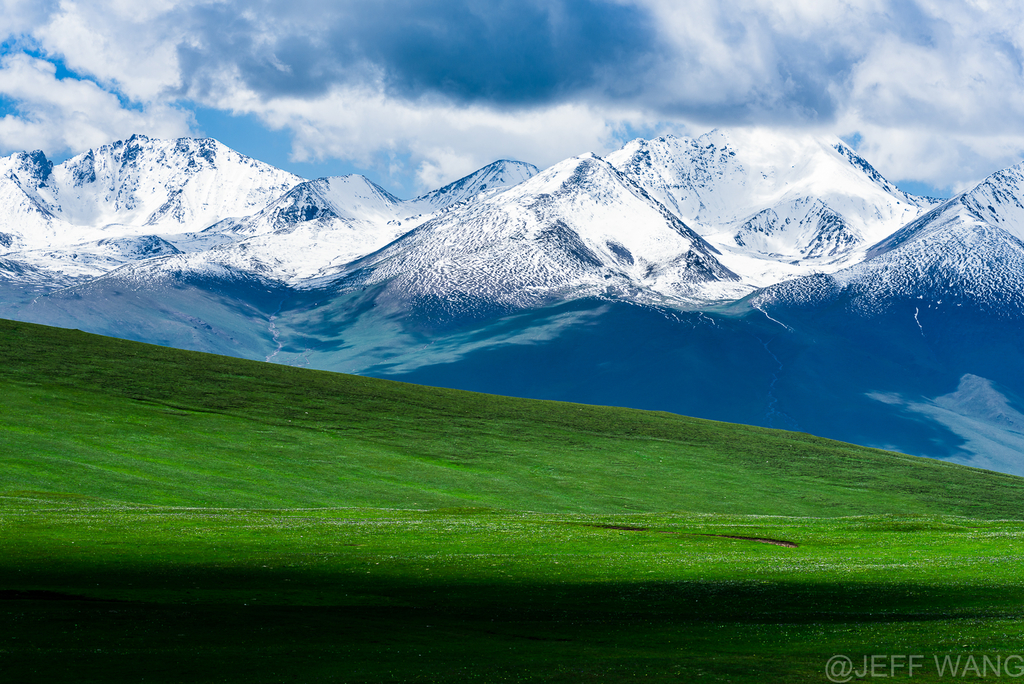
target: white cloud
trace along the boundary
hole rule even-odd
[[[187,25],[175,11],[180,3],[153,0],[142,3],[123,1],[101,3],[66,1],[32,33],[46,53],[59,56],[70,69],[113,87],[133,101],[152,102],[180,87],[181,83],[176,47],[187,40]]]
[[[487,100],[474,90],[460,102],[429,90],[414,96],[389,90],[387,74],[406,63],[372,64],[367,50],[353,52],[356,64],[327,47],[358,38],[343,32],[352,12],[387,9],[358,2],[329,8],[313,22],[307,4],[270,0],[255,8],[228,0],[155,0],[141,5],[131,2],[0,0],[0,33],[36,54],[53,57],[91,80],[58,79],[44,61],[12,52],[0,63],[0,93],[18,106],[0,122],[0,145],[77,150],[137,131],[153,135],[188,134],[189,118],[175,103],[194,104],[256,115],[271,128],[292,133],[295,161],[337,158],[386,167],[424,188],[449,180],[499,157],[516,157],[544,166],[583,151],[607,152],[625,126],[655,131],[659,125],[698,132],[717,125],[801,126],[861,137],[861,152],[887,176],[959,188],[1018,160],[1024,151],[1024,18],[1016,3],[1005,1],[895,0],[593,0],[648,12],[656,35],[644,67],[623,77],[613,62],[602,62],[592,82],[552,89],[548,101]],[[317,56],[316,70],[303,72],[302,54]],[[422,12],[434,0],[414,0]]]
[[[40,25],[45,22],[47,17],[55,10],[57,2],[50,0],[0,0],[0,35],[5,37],[16,36],[31,32]]]
[[[1024,42],[1024,19],[1017,8],[1003,3],[956,4],[931,2],[920,5],[931,31],[915,43],[890,33],[877,36],[865,56],[854,65],[846,82],[833,86],[844,106],[836,126],[842,132],[859,132],[864,140],[860,149],[883,174],[895,179],[915,179],[957,191],[967,189],[990,173],[1020,161],[1024,151]]]
[[[502,157],[528,161],[542,167],[588,151],[603,152],[617,147],[616,124],[626,120],[644,121],[640,113],[607,111],[586,105],[565,104],[511,111],[479,106],[457,107],[440,100],[410,102],[393,99],[371,90],[338,88],[315,100],[279,98],[264,103],[250,93],[238,92],[233,100],[219,103],[235,113],[253,113],[262,117],[271,128],[293,130],[295,161],[312,161],[333,157],[349,159],[366,166],[389,163],[393,175],[414,175],[420,191],[435,188]]]
[[[73,79],[57,79],[54,64],[22,54],[13,54],[0,58],[0,93],[18,102],[18,113],[5,115],[0,121],[0,147],[10,151],[30,149],[43,149],[51,153],[63,151],[77,152],[140,132],[159,137],[175,137],[189,133],[189,113],[170,106],[155,104],[137,111],[125,108],[117,97],[91,82]]]
[[[860,151],[886,176],[898,180],[916,180],[956,190],[968,188],[990,173],[1020,161],[1024,153],[1024,16],[1016,2],[956,2],[949,0],[922,0],[917,2],[820,0],[738,0],[728,3],[700,0],[683,4],[667,0],[635,0],[653,10],[676,52],[676,60],[692,69],[679,83],[667,85],[664,96],[708,104],[711,112],[700,120],[714,125],[716,116],[728,117],[727,104],[740,102],[765,123],[825,128],[841,135],[860,134]],[[823,120],[807,116],[802,104],[818,105],[812,112],[831,114]],[[818,99],[805,95],[818,85]]]

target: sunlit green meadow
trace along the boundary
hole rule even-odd
[[[932,658],[949,655],[1001,663],[999,679],[1017,678],[1002,662],[1024,652],[1024,490],[1022,479],[793,434],[643,412],[475,395],[200,355],[3,321],[0,325],[2,420],[0,427],[0,681],[25,682],[827,682],[829,658],[847,655],[856,667],[849,681],[879,681],[880,668],[857,677],[865,657],[884,663],[890,681],[943,681]],[[910,654],[924,657],[913,673],[899,666]]]

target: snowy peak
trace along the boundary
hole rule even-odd
[[[14,183],[24,193],[26,200],[37,208],[40,213],[47,215],[52,214],[55,208],[48,200],[47,186],[52,183],[53,164],[42,151],[37,150],[32,152],[20,152],[0,159],[0,175],[7,181]]]
[[[750,130],[716,130],[693,139],[666,136],[649,141],[636,139],[610,156],[608,160],[718,247],[733,253],[781,262],[817,260],[816,268],[837,268],[858,258],[857,251],[887,236],[934,205],[933,201],[902,193],[837,138],[794,135],[756,129]]]
[[[773,286],[757,296],[760,302],[814,303],[834,297],[844,291],[854,292],[853,305],[861,311],[875,312],[909,300],[922,307],[957,306],[969,305],[992,311],[1013,311],[1015,316],[1024,310],[1024,163],[992,175],[972,190],[950,199],[870,248],[864,261],[842,270],[827,278],[805,278]]]
[[[75,250],[84,250],[77,264],[94,264],[101,269],[112,263],[101,252],[85,254],[105,239],[160,234],[171,236],[200,230],[225,217],[251,215],[298,183],[303,179],[237,153],[212,139],[157,140],[138,135],[75,156],[60,165],[53,165],[42,152],[22,152],[0,159],[0,202],[5,210],[0,213],[0,250],[9,254],[16,250],[66,255]],[[63,270],[70,262],[61,255],[43,270]],[[82,277],[103,272],[75,267],[71,270]],[[24,257],[29,261],[38,260],[38,253]],[[134,251],[142,259],[147,251]]]
[[[360,175],[339,176],[315,181],[317,193],[332,207],[336,215],[342,218],[357,220],[385,222],[392,220],[400,213],[400,200],[379,186]]]
[[[469,200],[486,191],[514,186],[536,175],[539,171],[534,165],[519,161],[507,160],[499,160],[488,165],[469,175],[431,192],[409,201],[411,205],[426,205],[435,210],[442,209],[457,203]]]
[[[851,165],[863,172],[865,176],[888,193],[894,196],[901,197],[908,203],[924,206],[939,203],[929,198],[915,196],[900,190],[883,176],[866,160],[841,141],[836,141],[831,145],[838,153],[848,160]]]
[[[838,138],[794,135],[760,130],[716,130],[693,139],[669,137],[633,141],[605,159],[586,153],[540,172],[530,164],[502,159],[427,195],[403,202],[359,174],[306,181],[240,154],[211,139],[160,140],[134,135],[54,165],[40,152],[24,152],[0,159],[0,252],[38,274],[59,273],[79,279],[96,277],[127,261],[179,262],[191,270],[251,271],[297,288],[316,287],[341,277],[405,283],[415,292],[441,293],[448,287],[470,294],[476,286],[508,303],[587,292],[637,299],[721,300],[810,273],[835,273],[870,256],[877,256],[939,229],[935,217],[975,234],[1024,240],[1024,173],[1020,167],[1001,172],[958,200],[956,213],[946,205],[920,219],[935,203],[901,192]]]
[[[45,186],[50,181],[54,166],[41,150],[30,152],[19,152],[4,158],[0,159],[0,173],[13,174],[17,179],[19,183],[28,193],[32,193]]]
[[[293,228],[302,224],[314,222],[323,227],[338,223],[347,225],[364,224],[368,226],[401,225],[396,219],[402,214],[402,203],[387,191],[360,175],[335,176],[300,183],[265,208],[249,217],[228,220],[207,229],[212,232],[229,232],[246,236],[260,235]]]
[[[240,154],[212,139],[158,140],[136,135],[84,153],[54,168],[50,201],[62,218],[74,225],[95,226],[114,224],[157,227],[170,232],[198,231],[226,217],[246,215],[262,208],[303,179]]]
[[[403,202],[359,174],[304,181],[251,217],[223,221],[207,229],[207,234],[231,235],[242,240],[234,244],[220,247],[210,253],[211,260],[241,268],[248,264],[260,263],[260,272],[288,281],[315,276],[324,268],[329,268],[375,251],[408,230],[397,217],[403,216]]]
[[[337,177],[329,177],[300,183],[245,222],[246,227],[238,231],[247,234],[259,234],[310,221],[329,221],[337,219],[347,221],[362,221],[386,223],[395,219],[400,201],[389,193],[361,175],[348,175]]]
[[[323,224],[338,220],[347,224],[358,222],[391,227],[377,231],[394,238],[410,230],[436,212],[478,197],[483,193],[513,186],[537,173],[536,167],[522,162],[498,161],[444,187],[412,200],[402,201],[360,174],[324,178],[300,183],[261,211],[246,219],[229,221],[211,230],[226,230],[245,235],[260,235],[311,221],[318,221]]]
[[[837,138],[785,134],[757,129],[725,131],[716,130],[694,139],[664,137],[649,141],[637,140],[609,156],[609,161],[640,183],[685,218],[713,225],[734,223],[788,199],[811,197],[820,199],[837,210],[869,200],[888,205],[896,202],[930,206],[929,201],[900,192]]]
[[[380,249],[441,211],[468,202],[457,198],[467,196],[472,200],[517,179],[517,174],[529,172],[529,165],[516,162],[497,162],[455,184],[459,186],[441,195],[455,203],[438,209],[422,199],[403,201],[361,175],[330,177],[299,183],[267,206],[249,216],[228,218],[215,224],[202,233],[202,239],[210,242],[211,248],[201,256],[191,254],[154,264],[156,271],[172,267],[181,271],[218,271],[226,268],[234,272],[251,271],[301,288],[309,278],[318,282],[347,263]]]
[[[1024,242],[1024,162],[1007,169],[994,173],[973,189],[948,200],[872,247],[867,254],[869,260],[918,241],[950,241],[951,247],[956,248],[952,237],[953,233],[966,231],[996,235],[1005,234],[1005,238]]]
[[[564,161],[505,191],[448,209],[382,250],[343,269],[337,282],[344,288],[356,289],[373,285],[384,285],[390,297],[401,299],[431,298],[455,309],[473,302],[515,310],[553,299],[597,295],[619,297],[694,297],[707,283],[732,282],[736,277],[717,262],[705,242],[672,214],[605,161],[591,154]]]
[[[631,203],[638,201],[646,204],[663,215],[684,231],[696,237],[684,223],[668,211],[643,188],[604,159],[590,152],[556,164],[523,183],[507,190],[499,196],[482,199],[483,202],[505,203],[511,201],[531,202],[534,197],[538,203],[548,202],[553,198],[572,204],[586,205],[592,209],[597,206],[612,206],[617,202]]]
[[[32,189],[26,190],[25,175],[19,175],[12,169],[0,174],[0,204],[4,209],[0,216],[0,253],[37,244],[47,244],[57,239],[59,231],[55,226],[59,224],[46,202]]]
[[[733,239],[739,247],[748,247],[763,255],[792,255],[794,248],[802,259],[838,259],[862,242],[859,234],[851,228],[843,216],[833,210],[820,199],[805,197],[783,203],[758,213],[740,225]]]
[[[1018,239],[1024,240],[1024,162],[991,175],[972,190],[958,198],[959,202],[977,218],[1006,231]]]

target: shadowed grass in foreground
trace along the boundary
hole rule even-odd
[[[937,516],[819,519],[746,516],[521,514],[478,511],[385,511],[370,509],[270,511],[103,508],[8,499],[3,512],[0,620],[6,670],[36,681],[457,682],[528,681],[577,682],[693,681],[820,682],[832,655],[922,654],[926,664],[911,681],[939,681],[931,658],[948,654],[1005,657],[1019,652],[1024,634],[1024,584],[1020,572],[1024,524]],[[791,541],[795,548],[744,540],[737,536]]]

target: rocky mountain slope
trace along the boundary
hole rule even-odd
[[[509,189],[468,204],[449,208],[382,250],[345,266],[336,281],[338,288],[352,290],[386,284],[387,298],[413,300],[428,298],[455,308],[475,302],[510,310],[533,307],[543,303],[599,294],[636,301],[669,298],[676,300],[718,298],[739,280],[715,259],[715,250],[682,222],[604,160],[590,154],[559,163],[536,176]]]

